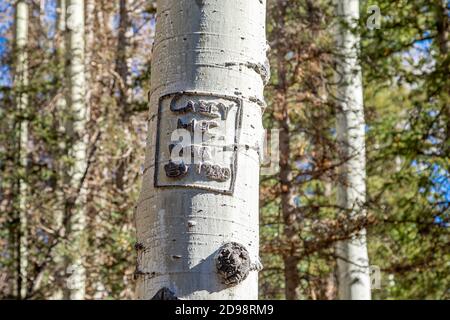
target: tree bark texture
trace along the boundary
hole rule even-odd
[[[85,39],[84,16],[84,0],[67,0],[67,7],[68,49],[69,59],[68,72],[69,78],[68,101],[72,118],[71,122],[68,129],[73,141],[70,154],[74,161],[71,172],[71,187],[74,191],[71,201],[68,228],[68,243],[70,250],[69,259],[66,271],[70,277],[67,280],[68,294],[68,298],[72,300],[83,300],[85,295],[86,269],[85,271],[84,260],[86,249],[86,198],[87,192],[84,182],[87,166],[87,156],[88,136],[86,130],[87,114],[85,72]]]
[[[359,17],[359,0],[339,0],[337,9],[339,20],[336,35],[338,53],[336,71],[337,90],[336,94],[337,106],[337,135],[340,157],[343,164],[339,167],[338,190],[338,206],[344,210],[352,218],[364,218],[366,214],[365,206],[366,198],[366,168],[365,145],[365,123],[363,101],[362,75],[359,63],[359,37],[355,31]],[[367,300],[371,299],[369,263],[366,239],[366,232],[364,228],[347,240],[337,244],[339,296],[340,299],[351,300]]]
[[[265,26],[266,0],[159,0],[158,5],[156,37],[153,50],[148,143],[141,195],[136,210],[137,243],[138,257],[136,274],[138,299],[258,299],[258,271],[261,267],[258,256],[259,244],[258,223],[259,156],[262,144],[263,89],[269,75],[266,53]]]

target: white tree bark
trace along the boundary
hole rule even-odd
[[[73,119],[69,127],[69,132],[75,140],[70,153],[74,161],[71,173],[71,186],[76,194],[73,195],[68,228],[69,259],[66,271],[70,276],[67,282],[68,290],[69,295],[65,297],[74,300],[84,299],[85,295],[85,290],[86,272],[84,264],[84,259],[86,248],[86,217],[85,206],[87,192],[83,182],[87,165],[87,156],[88,136],[86,130],[87,112],[85,74],[84,15],[84,0],[67,0],[67,19],[66,23],[68,30],[68,44],[69,64],[68,69],[69,80],[68,101]]]
[[[266,53],[265,26],[266,0],[159,0],[156,36],[153,51],[148,143],[142,189],[136,210],[137,244],[138,257],[136,274],[138,299],[258,299],[259,242],[258,223],[259,156],[262,132],[263,89],[269,75]],[[172,132],[181,127],[182,143]],[[202,145],[202,133],[213,140]],[[175,157],[183,155],[184,163]]]
[[[66,26],[66,0],[58,0],[57,5],[56,33],[55,38],[55,47],[57,53],[58,65],[58,71],[57,69],[58,78],[61,89],[60,96],[57,101],[57,107],[59,112],[63,112],[66,111],[67,104],[66,102],[65,81],[65,66],[66,44],[65,38]],[[61,126],[59,129],[61,133],[65,132],[64,126]],[[61,145],[61,149],[65,150],[65,145]]]
[[[353,29],[357,26],[357,22],[359,18],[359,0],[337,0],[337,9],[340,20],[336,35],[338,53],[336,74],[337,80],[337,134],[341,158],[344,163],[340,168],[338,186],[338,205],[346,210],[352,219],[366,215],[365,207],[366,193],[365,124],[363,101],[362,75],[358,59],[360,38]],[[349,300],[366,300],[371,299],[369,264],[366,240],[366,233],[364,229],[356,234],[349,240],[337,244],[338,268],[339,298]]]
[[[28,108],[28,100],[27,87],[29,82],[28,75],[28,57],[27,50],[28,40],[29,10],[27,1],[18,1],[16,5],[16,27],[15,31],[17,56],[15,80],[15,85],[18,90],[16,101],[18,111],[23,118],[20,122],[19,153],[21,167],[26,170],[27,166],[28,148],[28,122],[26,113]],[[27,192],[28,188],[26,180],[20,178],[19,185],[19,227],[18,260],[18,294],[21,299],[25,298],[27,294],[27,278],[28,256],[28,250],[27,237],[28,239],[27,224],[28,220],[27,213]]]

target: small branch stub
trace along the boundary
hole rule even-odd
[[[250,271],[251,267],[251,263],[249,254],[247,250],[243,245],[233,242],[224,245],[219,251],[216,260],[216,265],[219,275],[222,279],[222,283],[226,284],[228,286],[232,286],[236,285],[240,283],[246,279]]]

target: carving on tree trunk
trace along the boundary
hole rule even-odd
[[[195,119],[188,123],[184,123],[180,118],[178,121],[177,129],[185,129],[194,133],[195,131],[208,132],[212,129],[216,128],[220,125],[218,123],[214,121],[202,120],[198,121]]]
[[[255,68],[244,67],[249,61],[263,65],[267,59],[265,31],[266,1],[230,0],[225,1],[197,0],[198,7],[189,1],[161,0],[157,3],[158,18],[152,57],[150,104],[146,158],[144,164],[142,189],[136,208],[135,216],[138,241],[144,243],[146,250],[139,252],[138,269],[146,274],[156,272],[154,277],[143,276],[137,278],[136,295],[138,299],[150,299],[162,288],[169,288],[179,299],[258,299],[257,268],[249,267],[249,273],[245,280],[234,286],[228,286],[222,283],[216,268],[216,253],[224,243],[236,242],[245,245],[251,259],[258,260],[259,240],[258,223],[260,147],[263,130],[262,118],[264,81]],[[171,161],[192,167],[187,174],[177,179],[167,177],[164,167]],[[178,119],[183,124],[200,124],[200,130],[178,129]],[[215,169],[208,174],[203,166],[199,175],[197,165],[207,163]]]
[[[180,106],[177,105],[178,99],[183,95],[179,95],[174,97],[171,102],[170,106],[170,110],[175,113],[196,113],[213,119],[222,117],[222,120],[227,120],[229,110],[233,107],[234,104],[226,105],[222,103],[209,102],[202,100],[200,100],[197,102],[190,100],[186,103]]]
[[[242,100],[238,98],[229,96],[195,92],[182,92],[161,97],[159,105],[158,117],[157,142],[155,164],[155,187],[179,187],[194,188],[232,194],[237,164],[237,154],[236,149],[229,146],[238,146],[238,135],[241,125]],[[190,170],[190,164],[196,165],[196,170]]]
[[[187,174],[189,170],[188,166],[183,163],[185,162],[176,163],[171,161],[166,165],[164,167],[167,177],[172,178],[180,178]]]
[[[224,182],[230,179],[231,177],[231,170],[228,168],[223,167],[209,163],[201,163],[197,165],[197,169],[199,174],[203,174],[210,179],[213,180]]]

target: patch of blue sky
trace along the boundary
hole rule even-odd
[[[8,43],[8,39],[6,36],[7,32],[9,31],[12,26],[12,22],[10,21],[1,21],[0,24],[0,56],[2,56],[6,51]]]
[[[433,71],[435,63],[435,61],[431,52],[433,42],[432,39],[429,39],[430,31],[425,31],[422,35],[420,40],[416,40],[411,47],[404,51],[398,54],[402,57],[402,63],[406,70],[408,70],[412,73],[417,75],[429,73]],[[416,89],[418,86],[418,84],[414,84],[410,85],[406,85],[411,89]]]
[[[133,96],[136,97],[144,97],[145,93],[143,89],[141,87],[137,87],[133,89]]]
[[[120,15],[116,14],[112,17],[111,21],[111,25],[113,29],[113,30],[117,30],[119,28],[120,22]]]
[[[434,194],[438,194],[439,196],[447,201],[450,201],[450,173],[439,165],[435,164],[426,163],[413,160],[411,162],[411,166],[416,169],[417,175],[428,175],[431,182],[430,189]],[[421,190],[425,192],[422,188]]]
[[[437,165],[433,165],[432,172],[430,179],[432,180],[432,189],[431,187],[432,192],[438,194],[440,198],[444,199],[446,201],[450,201],[450,173],[441,167]]]
[[[441,226],[442,227],[449,228],[450,226],[450,222],[447,222],[446,221],[446,220],[439,216],[436,216],[434,220],[434,223]],[[446,215],[447,217],[447,221],[448,221],[448,215]]]
[[[12,83],[12,79],[10,69],[11,68],[7,65],[0,65],[0,87],[10,87]]]
[[[295,164],[296,168],[300,171],[304,173],[303,174],[299,174],[296,180],[298,184],[299,183],[305,182],[311,180],[312,176],[307,172],[311,172],[313,170],[314,166],[310,159],[307,158],[301,161],[296,161]]]
[[[6,51],[7,49],[8,41],[9,40],[5,37],[0,36],[0,57],[2,57]]]
[[[0,35],[4,35],[11,27],[13,23],[12,19],[9,21],[1,21],[0,24]]]
[[[433,42],[431,38],[429,38],[431,34],[429,31],[425,31],[422,36],[422,39],[415,42],[414,44],[414,48],[422,52],[429,53]]]
[[[45,3],[45,10],[44,21],[48,29],[47,30],[47,34],[48,38],[52,38],[55,36],[56,30],[55,22],[57,17],[57,4],[56,0],[47,0]]]
[[[12,84],[11,73],[10,67],[4,63],[4,58],[8,51],[9,42],[9,38],[7,36],[8,33],[13,26],[14,8],[10,2],[0,1],[0,16],[3,18],[0,21],[0,87],[9,86]]]
[[[13,12],[14,8],[11,2],[1,1],[0,4],[0,14],[2,15],[11,17]],[[2,25],[4,21],[0,21],[0,25]],[[1,31],[1,27],[0,29]]]
[[[436,204],[437,209],[443,213],[435,217],[434,220],[435,223],[444,227],[450,227],[450,223],[446,222],[449,218],[450,200],[450,173],[446,170],[436,164],[429,165],[431,164],[420,163],[417,161],[412,161],[411,165],[416,168],[418,174],[429,174],[429,179],[430,183],[429,188],[420,188],[418,192],[426,194],[427,190],[429,194],[427,198],[431,204]]]
[[[142,67],[142,63],[138,61],[134,60],[133,60],[131,64],[131,72],[136,76],[140,75]]]

